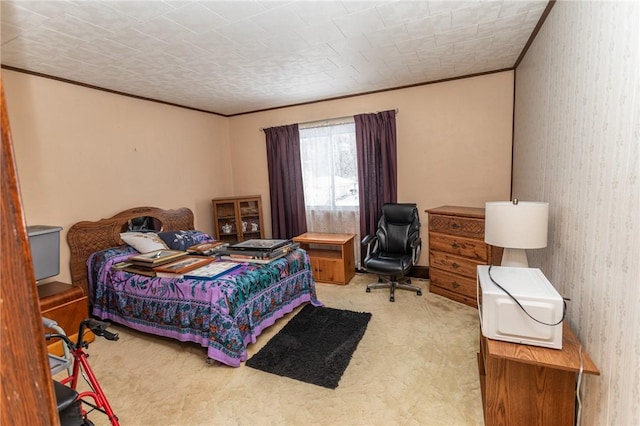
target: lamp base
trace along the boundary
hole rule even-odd
[[[504,248],[502,259],[501,266],[518,267],[522,267],[527,268],[529,267],[525,249]]]

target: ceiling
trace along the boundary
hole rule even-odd
[[[419,84],[451,78],[512,68],[526,45],[548,2],[516,0],[494,1],[361,1],[112,1],[59,1],[1,0],[1,61],[3,66],[46,75],[113,91],[220,114],[226,116]]]

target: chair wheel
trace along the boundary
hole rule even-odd
[[[422,292],[420,290],[418,291],[417,292],[417,296],[422,296]]]
[[[389,300],[391,301],[389,302],[394,302],[395,300],[396,299],[392,296],[392,298],[391,296]]]
[[[370,288],[366,288],[366,292],[369,293],[371,292]]]

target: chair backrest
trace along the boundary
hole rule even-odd
[[[378,237],[379,251],[387,253],[401,253],[406,254],[411,253],[411,243],[419,237],[420,224],[417,206],[415,203],[388,203],[383,205],[382,212],[382,216],[379,221],[376,236]]]

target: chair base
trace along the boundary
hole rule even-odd
[[[404,282],[398,282],[399,280],[392,276],[388,281],[384,282],[380,276],[377,283],[372,283],[367,285],[366,292],[370,293],[371,289],[386,288],[390,288],[390,303],[395,301],[395,288],[412,291],[415,291],[417,296],[422,296],[422,292],[420,287],[411,284],[410,278],[404,278]]]

